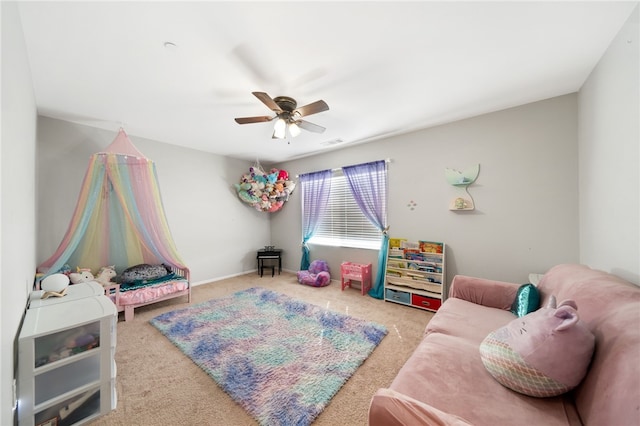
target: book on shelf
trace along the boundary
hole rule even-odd
[[[420,246],[418,242],[402,241],[400,247],[400,248],[407,249],[413,249],[418,251],[419,253],[420,249]]]
[[[418,243],[421,252],[430,253],[443,253],[443,244],[438,242],[422,241],[421,239]]]
[[[401,245],[403,241],[407,241],[407,239],[403,238],[389,238],[389,248],[400,248]]]

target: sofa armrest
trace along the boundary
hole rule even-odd
[[[439,410],[427,404],[390,389],[384,388],[380,388],[374,395],[371,402],[368,415],[368,426],[402,426],[406,425],[443,426],[471,426],[470,423],[459,417]]]
[[[448,297],[461,299],[484,306],[506,310],[510,310],[512,304],[516,297],[520,285],[512,283],[491,280],[461,275],[456,275],[453,280],[450,289]]]

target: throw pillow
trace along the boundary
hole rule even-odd
[[[582,380],[589,366],[595,345],[595,337],[583,322],[579,320],[576,303],[570,299],[562,302],[557,309],[553,307],[545,307],[512,321],[503,327],[490,333],[483,341],[480,346],[481,359],[488,372],[501,384],[517,392],[534,397],[548,397],[560,395],[576,387]]]
[[[169,266],[162,264],[153,265],[147,264],[140,264],[128,268],[123,271],[122,274],[118,275],[111,280],[114,282],[124,284],[138,283],[156,279],[163,277],[172,272]]]
[[[540,301],[539,293],[537,287],[530,283],[519,286],[516,297],[511,307],[511,312],[519,317],[526,315],[534,311],[538,308]]]

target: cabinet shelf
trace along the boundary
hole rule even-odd
[[[44,300],[27,308],[18,339],[18,424],[30,426],[38,424],[77,425],[83,424],[115,409],[115,363],[113,359],[116,341],[114,337],[116,328],[117,312],[114,303],[104,295],[92,295],[89,289],[73,292],[57,300]]]
[[[72,356],[57,360],[34,368],[33,373],[34,377],[39,375],[55,369],[60,368],[68,364],[71,364],[84,358],[93,356],[101,350],[97,347],[80,353],[75,354]]]
[[[438,283],[422,281],[402,279],[398,279],[397,277],[391,277],[387,276],[386,281],[389,286],[393,286],[397,289],[414,290],[420,290],[427,291],[438,294],[442,294],[442,284]]]
[[[76,388],[62,394],[60,394],[39,404],[34,405],[33,409],[35,413],[37,413],[57,405],[59,405],[69,399],[71,399],[86,392],[100,389],[100,380],[96,380]]]

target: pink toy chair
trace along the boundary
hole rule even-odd
[[[329,285],[331,281],[331,279],[327,262],[322,260],[314,260],[310,265],[308,270],[302,270],[297,272],[297,278],[299,283],[315,287],[321,287]]]

